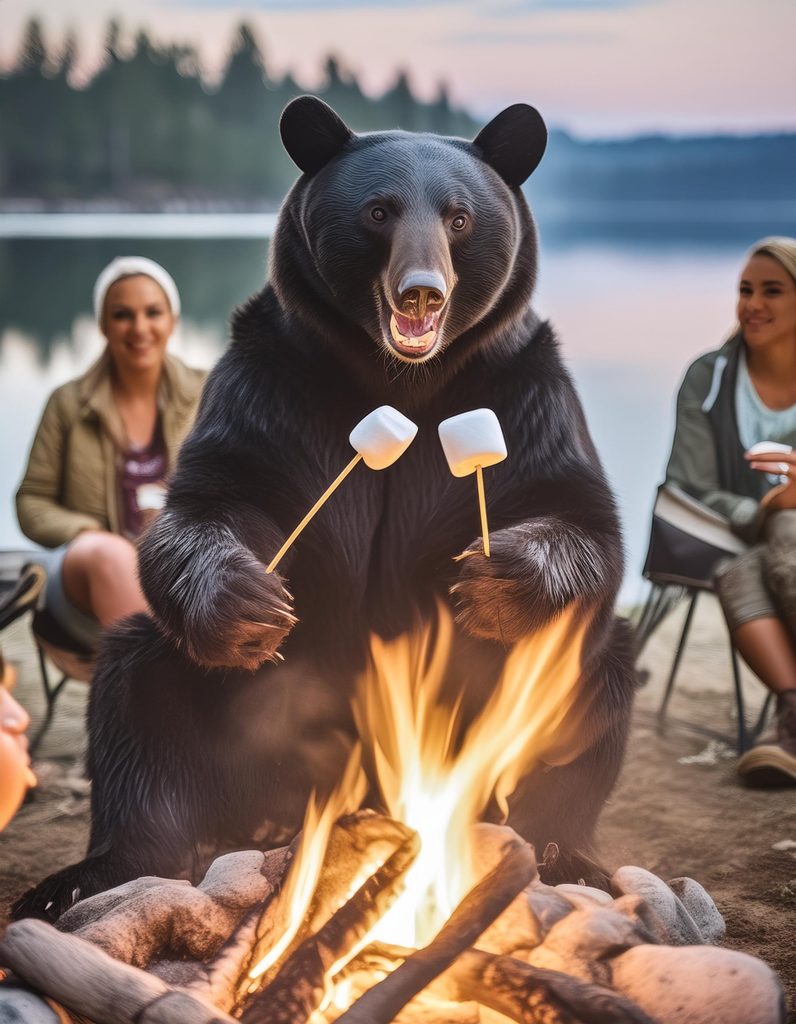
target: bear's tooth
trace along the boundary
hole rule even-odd
[[[405,344],[408,340],[399,330],[395,316],[392,314],[390,320],[390,329],[393,340],[400,344]]]

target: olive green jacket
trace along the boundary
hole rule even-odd
[[[743,456],[744,450],[739,437],[735,411],[735,392],[742,339],[736,334],[721,347],[698,358],[688,367],[677,397],[675,433],[665,479],[675,483],[688,493],[728,519],[732,530],[748,543],[755,543],[765,517],[759,507],[760,499],[770,486],[763,474],[750,469]],[[776,439],[796,447],[796,432]]]
[[[49,398],[33,441],[25,474],[16,496],[17,515],[22,531],[35,542],[51,549],[67,543],[85,529],[102,529],[121,534],[121,501],[118,470],[120,453],[124,447],[124,431],[112,396],[109,357],[106,352],[84,375],[57,388]],[[158,398],[169,469],[173,469],[180,445],[192,425],[206,372],[187,367],[177,357],[166,355]]]

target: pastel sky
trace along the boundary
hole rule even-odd
[[[48,39],[57,44],[69,26],[79,32],[83,68],[89,70],[100,58],[103,32],[109,16],[118,16],[128,34],[145,26],[157,40],[190,42],[198,48],[208,75],[219,74],[234,25],[244,18],[254,26],[274,75],[290,68],[309,90],[317,83],[322,60],[331,51],[356,73],[367,90],[378,91],[388,86],[399,66],[407,69],[418,94],[430,96],[441,79],[448,82],[455,100],[485,117],[517,99],[533,102],[549,121],[585,137],[663,130],[675,133],[796,130],[796,0],[433,0],[261,0],[248,4],[223,0],[139,0],[133,5],[107,0],[0,0],[0,63],[11,61],[27,17],[43,12]]]

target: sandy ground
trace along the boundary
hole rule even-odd
[[[730,663],[724,627],[714,600],[705,597],[696,616],[665,735],[658,733],[655,713],[684,609],[674,612],[649,644],[640,662],[652,675],[638,694],[632,737],[622,778],[603,814],[599,831],[600,859],[610,870],[624,864],[641,865],[665,879],[686,875],[695,878],[709,890],[728,923],[726,945],[765,959],[780,974],[792,1008],[796,1006],[796,850],[774,850],[775,843],[796,839],[796,788],[767,792],[742,789],[735,780]],[[89,824],[87,782],[82,778],[81,761],[85,745],[84,716],[87,686],[70,681],[61,699],[55,722],[44,743],[36,766],[41,784],[34,800],[25,806],[0,838],[0,927],[5,921],[10,900],[49,872],[83,856]],[[16,624],[3,635],[5,655],[21,665],[18,695],[36,719],[42,712],[39,678],[25,624]],[[750,677],[743,680],[751,707],[758,709],[763,689]],[[726,742],[714,740],[699,729],[710,729],[727,734]],[[791,1009],[790,1022],[796,1024],[796,1010]]]

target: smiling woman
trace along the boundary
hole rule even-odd
[[[737,771],[746,782],[761,785],[796,784],[796,453],[796,239],[773,236],[754,245],[741,272],[737,305],[738,329],[722,348],[697,359],[688,369],[678,397],[676,431],[666,477],[729,519],[730,526],[751,545],[747,551],[720,562],[714,583],[737,649],[767,688],[777,696],[778,742],[761,744],[742,756]]]
[[[175,461],[177,448],[191,425],[204,376],[165,352],[180,314],[180,299],[174,280],[158,263],[137,256],[114,259],[100,274],[94,288],[94,314],[107,343],[102,356],[85,375],[58,388],[49,399],[32,446],[25,475],[16,498],[21,529],[32,540],[55,551],[41,559],[47,569],[46,606],[54,621],[89,656],[96,649],[101,628],[147,607],[138,582],[135,541],[163,503],[166,478]]]

